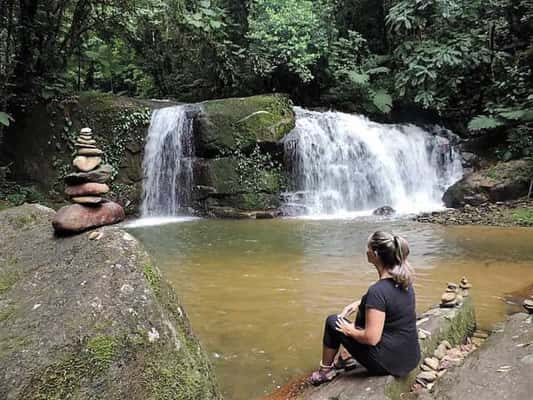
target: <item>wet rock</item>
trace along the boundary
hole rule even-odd
[[[65,190],[65,194],[72,197],[87,196],[96,196],[106,194],[111,190],[107,184],[92,182],[82,184],[73,186],[68,186]]]
[[[108,181],[111,177],[113,170],[111,166],[107,164],[104,164],[95,169],[91,171],[87,172],[72,173],[66,176],[64,180],[69,185],[75,185],[89,182],[104,183]]]
[[[100,165],[102,161],[102,157],[96,157],[76,156],[73,161],[73,165],[80,171],[84,172],[88,172],[94,169]]]
[[[84,139],[80,137],[76,140],[76,144],[77,143],[85,145],[95,145],[97,143],[96,140],[92,139]]]
[[[390,216],[395,214],[396,212],[397,211],[393,208],[389,206],[383,206],[378,208],[373,211],[373,215],[380,216]]]
[[[88,127],[85,127],[81,129],[80,132],[83,135],[92,135],[92,129]]]
[[[76,204],[64,207],[59,210],[53,219],[52,224],[56,232],[61,233],[78,233],[93,228],[118,223],[125,219],[124,209],[119,205],[113,202],[106,202],[97,207],[85,207],[79,204]]]

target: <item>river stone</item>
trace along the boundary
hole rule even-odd
[[[396,212],[396,210],[390,206],[383,206],[378,208],[373,211],[373,215],[380,216],[390,216],[395,214]]]
[[[32,203],[0,212],[0,277],[15,277],[0,289],[0,366],[0,400],[70,399],[85,400],[193,399],[218,400],[220,396],[209,358],[194,335],[186,312],[178,302],[176,294],[139,242],[123,230],[113,227],[101,229],[105,234],[100,240],[89,241],[86,235],[55,238],[51,226],[55,211]],[[158,339],[150,343],[149,334],[158,333]],[[122,290],[126,286],[134,289]]]
[[[80,196],[78,197],[72,197],[71,199],[74,203],[83,204],[87,204],[92,205],[101,203],[104,200],[100,197],[94,196]]]
[[[446,346],[441,343],[442,344],[439,344],[434,352],[434,356],[438,359],[441,360],[445,357],[447,353],[447,349]]]
[[[81,129],[80,133],[86,135],[91,135],[92,133],[92,129],[87,127]]]
[[[84,135],[80,135],[79,134],[78,139],[81,139],[87,141],[93,140],[93,136],[91,134],[90,136]]]
[[[523,301],[523,307],[525,308],[528,313],[533,314],[533,300],[527,299]]]
[[[106,184],[91,182],[80,184],[81,185],[70,186],[65,189],[65,194],[69,196],[75,197],[84,196],[89,196],[100,195],[108,193],[110,190],[109,186]]]
[[[59,210],[55,216],[52,222],[55,231],[62,234],[69,233],[78,233],[93,228],[101,226],[114,224],[124,220],[125,216],[123,208],[119,204],[112,202],[106,202],[97,207],[87,207],[80,204],[76,204],[64,207]]]
[[[102,161],[102,157],[96,157],[76,156],[73,161],[73,165],[80,171],[84,172],[88,172],[94,169],[100,165]]]
[[[67,185],[75,185],[83,183],[91,182],[104,183],[110,179],[113,172],[113,168],[108,164],[104,164],[99,166],[98,168],[88,172],[84,172],[72,173],[66,176],[64,180]]]
[[[80,144],[91,145],[95,145],[97,143],[96,140],[92,139],[86,140],[79,137],[76,141],[76,142]]]
[[[416,378],[419,379],[423,380],[427,382],[431,382],[435,381],[437,377],[437,373],[434,371],[423,371],[418,374]]]
[[[424,363],[432,369],[436,371],[439,369],[439,360],[436,358],[432,357],[428,357],[424,359]]]
[[[98,147],[95,145],[90,145],[78,143],[75,143],[74,146],[80,148],[89,148],[94,149]]]
[[[96,148],[94,149],[82,148],[77,151],[78,156],[79,155],[86,156],[99,156],[103,155],[103,151],[100,149]]]
[[[446,292],[442,295],[441,300],[444,303],[453,302],[456,298],[456,293],[454,292]]]

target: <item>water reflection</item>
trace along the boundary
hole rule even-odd
[[[145,244],[167,277],[176,287],[197,333],[212,356],[223,391],[228,399],[249,399],[262,395],[296,375],[304,373],[319,363],[323,318],[359,297],[376,278],[373,268],[366,263],[365,248],[368,235],[378,229],[390,229],[408,239],[411,245],[411,262],[417,269],[416,289],[419,311],[438,302],[445,282],[456,281],[465,273],[474,285],[472,292],[476,305],[479,324],[486,328],[502,319],[508,307],[502,300],[504,293],[516,290],[533,283],[533,230],[471,227],[448,228],[414,223],[404,220],[319,221],[290,219],[267,221],[215,221],[201,220],[131,230]]]

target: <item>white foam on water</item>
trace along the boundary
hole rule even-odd
[[[126,223],[125,228],[135,228],[161,225],[188,222],[198,220],[201,218],[193,217],[189,217],[183,216],[185,217],[150,217],[142,218]]]

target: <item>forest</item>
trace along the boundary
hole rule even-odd
[[[17,0],[2,0],[0,11],[0,126],[8,126],[12,121],[13,111],[36,99],[63,97],[83,91],[98,91],[144,98],[170,98],[185,102],[271,92],[288,93],[296,104],[365,114],[386,121],[394,110],[417,110],[447,123],[463,136],[492,135],[501,145],[495,154],[503,160],[531,156],[533,149],[533,2],[526,0],[378,0]]]

